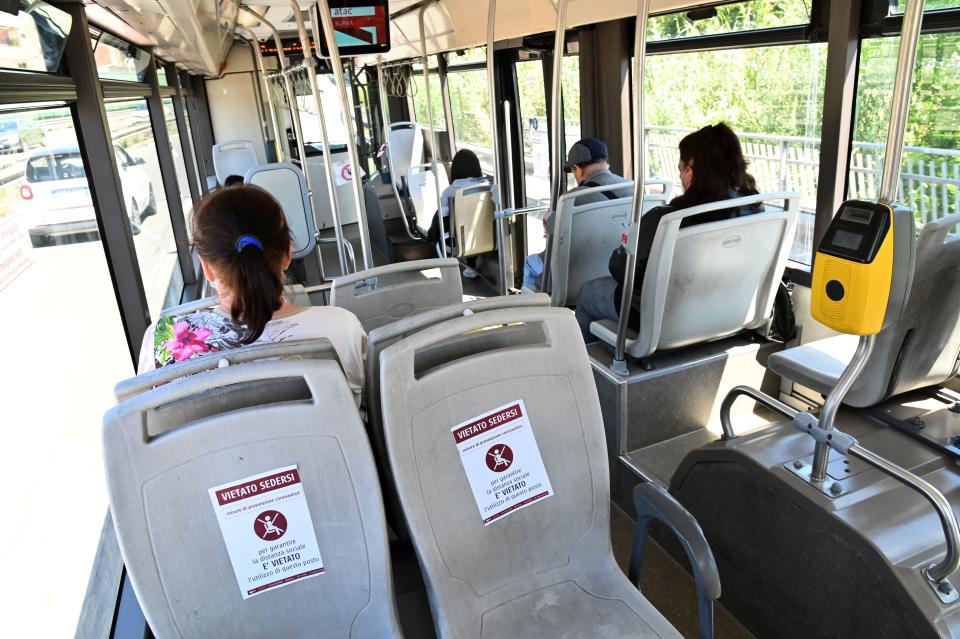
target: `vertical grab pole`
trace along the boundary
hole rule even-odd
[[[632,201],[632,211],[626,246],[627,258],[616,341],[615,354],[612,369],[615,373],[625,376],[629,373],[625,356],[625,345],[633,295],[637,256],[637,232],[642,212],[645,177],[646,172],[644,148],[644,62],[650,0],[638,0],[634,48],[633,91],[633,147],[634,191]]]
[[[495,202],[501,203],[501,207],[506,205],[504,197],[506,191],[502,189],[498,179],[499,160],[500,156],[499,152],[497,118],[498,111],[497,106],[494,67],[494,51],[496,10],[497,0],[489,0],[486,48],[486,66],[492,141],[492,182],[494,186]],[[502,218],[498,218],[497,222],[498,228],[498,270],[500,295],[505,295],[508,289],[507,276],[507,247],[503,241],[506,237],[505,228],[506,221]],[[496,199],[497,191],[500,197]]]
[[[245,6],[240,5],[240,10],[257,20],[264,26],[270,30],[277,48],[280,71],[283,75],[282,79],[289,106],[291,123],[298,141],[298,150],[302,159],[305,153],[302,147],[302,137],[300,129],[299,115],[294,112],[296,103],[294,91],[289,79],[285,72],[289,67],[283,48],[281,37],[274,25],[259,14]],[[282,151],[283,145],[279,138],[281,132],[277,130],[278,145]]]
[[[313,54],[310,48],[310,44],[300,7],[296,0],[289,0],[301,43],[311,94],[316,105],[318,122],[320,127],[323,148],[325,171],[325,177],[334,225],[340,271],[342,275],[348,274],[346,257],[343,245],[343,233],[337,202],[331,157],[328,133],[317,81],[316,67],[317,59]],[[307,179],[316,227],[320,227],[317,215],[319,209],[316,194],[307,165],[307,159],[305,155],[301,158],[304,173]],[[318,242],[317,247],[318,255],[320,251]]]
[[[434,177],[435,191],[438,207],[437,212],[439,227],[441,254],[443,258],[447,258],[447,249],[445,235],[445,224],[443,219],[441,195],[439,187],[439,181],[437,157],[438,151],[437,136],[435,136],[429,76],[429,68],[426,44],[424,17],[426,9],[437,0],[432,0],[421,5],[418,16],[419,22],[421,49],[421,57],[425,87],[426,108],[431,138],[431,169]]]
[[[909,0],[904,17],[891,105],[891,115],[887,136],[882,178],[879,199],[886,203],[892,203],[897,199],[903,147],[910,103],[910,98],[916,58],[916,53],[922,24],[924,0]]]
[[[280,131],[279,122],[273,101],[272,94],[269,84],[266,78],[266,71],[260,47],[259,40],[252,33],[245,29],[236,29],[236,32],[246,39],[254,51],[254,55],[265,93],[268,102],[270,121],[273,128],[275,138],[274,143],[275,150],[278,160],[282,162],[283,158],[282,144],[280,142]]]
[[[902,156],[918,42],[922,25],[924,0],[911,0],[907,6],[903,23],[893,93],[891,100],[891,115],[887,134],[882,179],[879,197],[881,202],[892,203],[897,199]],[[843,400],[866,365],[873,350],[876,335],[861,336],[856,352],[835,387],[827,397],[820,415],[820,427],[826,430],[832,429],[837,411]],[[815,449],[811,477],[812,481],[825,481],[830,448],[817,442]]]
[[[488,7],[488,17],[486,51],[486,66],[492,137],[492,150],[493,154],[492,171],[492,180],[495,188],[499,189],[498,176],[499,149],[497,131],[497,118],[498,112],[496,100],[494,68],[494,57],[495,25],[497,0],[489,0]]]
[[[364,266],[365,270],[373,267],[372,251],[366,214],[361,175],[362,167],[360,161],[356,139],[358,132],[353,118],[354,110],[352,97],[346,89],[346,83],[343,72],[343,65],[337,44],[328,0],[317,0],[317,7],[328,52],[330,64],[338,91],[342,113],[348,134],[347,141],[348,151],[353,177],[351,181],[354,202],[356,209]],[[290,0],[295,4],[297,0]]]
[[[500,295],[506,295],[509,291],[509,286],[514,284],[515,265],[514,258],[514,242],[507,243],[506,223],[514,224],[512,216],[509,222],[501,216],[497,218],[500,259],[499,265],[500,289]],[[507,176],[512,176],[513,162],[511,105],[510,101],[504,101],[504,121]],[[502,209],[514,208],[512,184],[510,188],[501,188],[500,192],[503,199],[501,206]],[[507,260],[509,254],[509,266]]]
[[[567,0],[557,0],[557,10],[554,45],[554,53],[551,77],[551,121],[550,126],[551,140],[551,214],[555,214],[560,196],[565,192],[566,181],[563,163],[564,153],[562,101],[562,62],[564,53]],[[552,237],[548,237],[544,258],[542,281],[542,290],[548,290],[552,247]]]
[[[390,145],[390,128],[388,99],[385,87],[385,79],[383,73],[383,66],[382,61],[377,67],[379,100],[383,130],[383,141],[387,148],[387,162],[389,169],[391,186],[401,213],[404,229],[409,238],[415,240],[419,239],[413,232],[410,226],[405,207],[396,184],[396,178]]]

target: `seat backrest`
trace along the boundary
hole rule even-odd
[[[226,178],[232,175],[245,176],[249,170],[259,165],[259,163],[253,143],[248,140],[234,140],[212,145],[212,157],[217,180],[221,185],[225,183]]]
[[[632,211],[632,197],[610,199],[578,205],[575,201],[585,195],[609,193],[633,187],[633,183],[629,181],[574,191],[564,195],[559,199],[555,216],[555,227],[551,252],[551,297],[553,306],[571,306],[576,304],[580,287],[588,281],[609,275],[608,265],[610,256],[619,245]],[[644,195],[643,212],[667,203],[668,194]]]
[[[494,251],[496,247],[495,223],[496,201],[494,184],[480,183],[464,186],[457,189],[452,198],[448,231],[453,239],[454,257],[460,259]]]
[[[331,342],[325,338],[291,340],[271,343],[253,344],[230,350],[196,356],[188,360],[159,368],[119,382],[114,389],[114,395],[119,403],[157,387],[201,373],[233,365],[268,359],[320,359],[333,361],[340,365],[339,358]]]
[[[403,181],[410,167],[422,164],[424,159],[424,142],[422,130],[415,122],[404,121],[391,123],[389,131],[388,149],[391,172],[391,178],[399,189],[403,189]]]
[[[463,294],[458,261],[452,258],[419,260],[396,263],[357,272],[334,280],[330,295],[330,305],[340,307],[350,311],[356,315],[367,332],[395,321],[438,307],[461,303]]]
[[[758,328],[768,320],[793,239],[799,212],[799,195],[795,193],[774,193],[756,195],[702,205],[667,214],[660,220],[646,268],[641,294],[640,334],[629,352],[635,357],[645,357],[660,349],[669,349],[728,336],[745,329]],[[786,202],[782,210],[770,210],[719,221],[680,227],[685,219],[707,212],[745,207],[772,201]]]
[[[148,392],[111,409],[104,418],[103,444],[110,508],[121,553],[135,592],[151,629],[157,637],[378,637],[399,636],[382,502],[374,463],[359,412],[340,370],[335,363],[269,361],[218,370]],[[160,437],[153,427],[159,421],[164,428]]]
[[[601,411],[586,350],[571,311],[557,308],[512,308],[469,315],[425,329],[383,350],[380,356],[384,430],[392,474],[431,597],[439,637],[479,637],[482,614],[551,584],[560,570],[570,574],[570,579],[615,569],[610,548],[608,464]],[[529,632],[518,632],[516,636],[535,636]]]
[[[435,181],[431,163],[413,166],[407,170],[406,180],[410,199],[414,209],[416,225],[425,236],[428,232],[438,209],[438,193],[442,193],[449,185],[448,175],[442,164],[437,165],[437,179]]]
[[[315,222],[309,198],[309,192],[303,172],[294,164],[286,163],[268,164],[251,168],[245,175],[245,182],[262,188],[278,200],[284,212],[293,237],[293,259],[301,259],[315,251],[316,242],[315,235],[316,231]]]
[[[185,314],[214,307],[219,304],[219,295],[213,295],[175,306],[163,309],[160,314],[160,318]],[[283,298],[289,304],[297,306],[307,307],[312,305],[309,296],[302,284],[284,285]]]
[[[855,406],[872,406],[889,397],[915,389],[942,383],[957,374],[960,355],[960,236],[948,234],[960,221],[960,214],[954,214],[925,224],[916,242],[913,276],[906,304],[899,320],[891,324],[879,333],[867,365],[845,399],[845,403]]]
[[[433,309],[373,330],[368,335],[368,344],[365,362],[365,390],[368,430],[378,467],[385,476],[386,486],[392,486],[383,435],[380,378],[380,353],[388,347],[411,335],[451,319],[504,308],[543,307],[549,306],[550,298],[544,294],[512,295],[478,299]],[[396,532],[402,527],[402,517],[397,508],[391,512],[391,499],[388,495],[388,519]]]

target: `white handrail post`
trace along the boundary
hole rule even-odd
[[[438,140],[434,129],[434,125],[429,77],[429,63],[427,53],[424,17],[426,9],[438,0],[433,0],[423,4],[419,11],[419,22],[422,66],[425,88],[426,109],[431,139],[431,169],[434,177],[435,193],[438,207],[437,212],[439,227],[439,241],[442,257],[447,258],[447,252],[445,226],[442,213],[442,205],[439,181],[437,157],[439,149]]]
[[[343,72],[343,67],[336,38],[328,0],[317,0],[317,7],[323,30],[323,35],[327,45],[330,66],[333,73],[338,92],[345,125],[348,133],[347,143],[353,179],[351,181],[354,203],[356,208],[363,260],[365,269],[373,268],[372,250],[362,188],[361,167],[355,133],[358,133],[353,116],[354,112],[352,98],[346,88],[346,83]]]
[[[634,189],[630,230],[638,228],[642,211],[645,172],[644,137],[644,63],[650,0],[638,0],[635,32],[633,86],[633,128],[636,137],[633,142]],[[611,368],[618,374],[625,376],[630,372],[626,364],[625,346],[633,296],[637,256],[637,232],[627,232],[627,255],[614,359]]]

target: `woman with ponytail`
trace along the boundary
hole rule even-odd
[[[642,286],[646,267],[660,219],[670,213],[704,204],[757,194],[755,180],[747,171],[747,166],[738,137],[727,124],[722,122],[703,128],[687,135],[679,143],[679,174],[684,193],[675,198],[666,206],[657,207],[642,215],[638,236],[637,257],[629,326],[632,330],[639,330],[639,312]],[[621,246],[611,256],[609,263],[610,277],[599,278],[585,283],[580,289],[576,311],[576,317],[586,342],[595,341],[589,330],[590,322],[603,319],[617,320],[619,316],[623,282],[627,260],[626,252]],[[763,210],[762,205],[710,212],[686,218],[681,225],[683,227],[753,214]]]
[[[338,354],[349,383],[356,392],[362,387],[366,335],[358,319],[349,311],[333,307],[296,307],[283,300],[283,275],[291,260],[291,234],[279,203],[263,189],[247,185],[218,190],[201,202],[192,219],[193,239],[205,277],[219,292],[218,306],[182,315],[162,318],[146,332],[141,351],[139,373],[206,354],[256,343],[276,342],[295,339],[328,338]]]

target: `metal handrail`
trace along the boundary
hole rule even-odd
[[[721,440],[730,440],[737,437],[734,431],[731,420],[730,413],[733,405],[738,398],[744,396],[752,398],[758,403],[792,420],[801,412],[755,388],[739,385],[730,390],[722,402],[720,409],[720,417],[723,434]]]
[[[816,417],[798,410],[756,389],[746,386],[736,386],[725,396],[720,409],[720,416],[723,432],[722,441],[737,438],[732,426],[730,415],[731,408],[737,399],[744,396],[750,397],[758,403],[791,419],[795,427],[813,437],[820,443],[846,456],[852,456],[874,467],[918,492],[934,507],[942,524],[947,547],[945,555],[941,561],[926,567],[922,571],[925,578],[936,585],[960,569],[960,527],[950,503],[938,489],[924,479],[863,447],[856,439],[839,430],[821,428]]]
[[[635,32],[633,80],[633,127],[635,138],[633,142],[633,163],[634,183],[640,185],[646,176],[646,160],[644,138],[644,76],[647,29],[649,17],[650,0],[638,0]],[[626,245],[626,260],[614,356],[611,368],[617,374],[625,376],[629,373],[626,361],[626,342],[636,274],[638,236],[632,230],[639,226],[643,205],[643,189],[634,189],[631,215]]]
[[[793,424],[798,430],[811,436],[818,444],[822,444],[843,455],[857,458],[917,492],[933,506],[942,524],[947,548],[943,559],[922,569],[923,576],[933,585],[939,584],[960,568],[960,526],[950,503],[940,491],[926,480],[862,446],[855,437],[836,429],[825,429],[820,426],[817,418],[808,412],[799,413],[793,420]]]
[[[418,15],[422,61],[422,67],[425,95],[425,106],[431,139],[431,170],[433,175],[437,205],[437,216],[439,232],[439,242],[442,257],[447,258],[447,249],[445,225],[442,212],[442,206],[437,157],[439,153],[438,139],[435,133],[433,115],[429,73],[429,61],[427,51],[424,16],[427,8],[439,0],[428,0],[421,5]]]
[[[347,91],[347,87],[328,0],[317,0],[316,5],[317,11],[311,14],[315,39],[319,42],[321,34],[316,19],[318,14],[323,27],[322,35],[327,45],[328,59],[338,93],[344,125],[349,134],[346,139],[352,174],[351,187],[356,212],[362,256],[365,270],[373,267],[373,256],[361,176],[362,168],[357,142],[357,138],[361,133],[357,128],[354,118],[355,113],[352,92]],[[327,161],[328,165],[333,165],[328,156]],[[318,101],[318,109],[322,110]]]
[[[503,219],[538,212],[549,211],[551,207],[548,205],[536,205],[534,206],[519,208],[507,208],[496,212],[494,216],[498,219]]]

